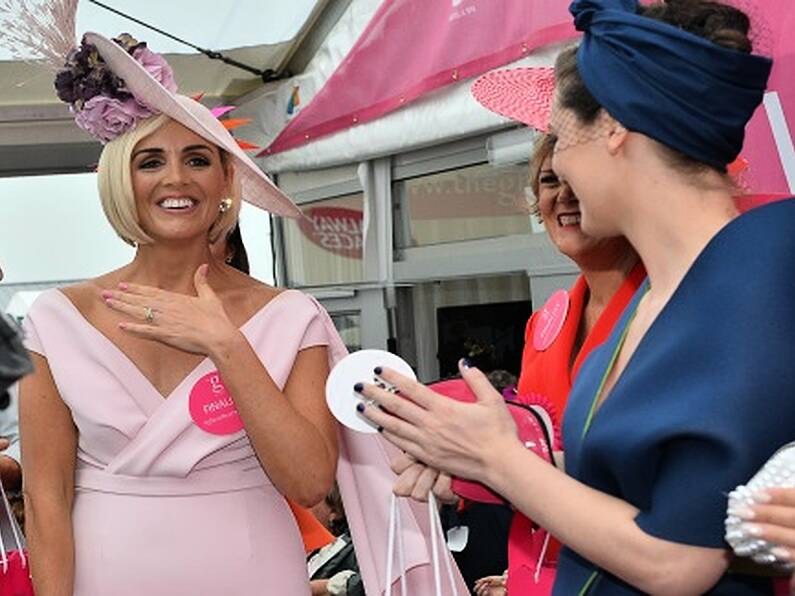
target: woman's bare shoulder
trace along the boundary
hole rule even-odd
[[[247,302],[253,309],[258,309],[263,307],[275,298],[284,292],[285,288],[279,288],[268,285],[254,279],[255,283],[251,285],[246,293]]]
[[[90,311],[99,301],[102,291],[116,289],[118,285],[122,280],[120,270],[116,270],[103,275],[59,288],[59,289],[81,312],[86,313]]]
[[[233,286],[225,291],[222,299],[227,310],[233,319],[246,320],[263,308],[275,298],[285,291],[285,289],[271,286],[242,273]]]

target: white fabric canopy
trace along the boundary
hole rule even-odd
[[[263,169],[270,172],[280,172],[321,168],[364,160],[431,145],[503,127],[510,121],[486,110],[471,97],[469,89],[473,81],[469,79],[432,93],[406,107],[391,113],[373,122],[356,126],[298,148],[258,160]],[[252,124],[241,129],[241,135],[265,148],[299,111],[308,104],[346,56],[380,5],[380,0],[353,0],[302,74],[270,86],[241,103],[235,115],[255,119]],[[527,66],[551,66],[562,45],[558,44],[543,48],[506,67]],[[298,106],[294,105],[296,96],[299,100]]]

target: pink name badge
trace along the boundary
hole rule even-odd
[[[561,289],[552,294],[540,312],[534,328],[533,343],[533,347],[538,351],[544,351],[548,349],[558,336],[562,328],[568,313],[569,303],[569,295],[566,290]]]
[[[218,435],[224,435],[236,433],[244,428],[242,420],[231,397],[218,372],[214,371],[200,378],[192,387],[189,397],[189,411],[194,423],[204,431]]]

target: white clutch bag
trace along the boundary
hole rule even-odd
[[[795,442],[786,445],[779,449],[765,464],[747,484],[739,486],[729,494],[727,517],[725,521],[726,534],[725,538],[738,556],[751,558],[756,563],[773,565],[783,570],[791,570],[795,568],[792,562],[778,560],[771,550],[778,545],[751,535],[743,528],[744,520],[729,512],[741,508],[749,508],[757,503],[753,498],[754,494],[769,488],[795,488]]]

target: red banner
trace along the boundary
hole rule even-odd
[[[332,253],[349,258],[356,259],[362,259],[363,225],[363,216],[362,211],[340,207],[317,207],[307,209],[303,212],[306,217],[299,220],[299,226],[302,232],[311,242]]]

